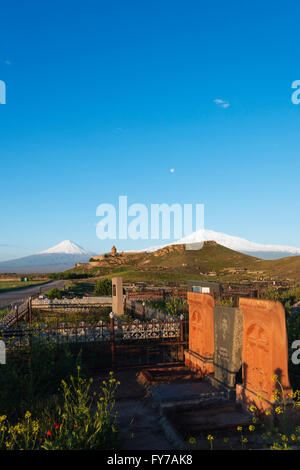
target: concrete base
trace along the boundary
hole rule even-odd
[[[183,406],[197,405],[201,403],[208,403],[226,400],[222,392],[214,388],[206,381],[192,381],[184,383],[177,383],[151,386],[149,390],[151,396],[154,404],[159,406],[160,410],[167,408],[180,405]]]
[[[214,434],[214,448],[220,450],[229,449],[229,445],[224,443],[224,437],[228,437],[228,432],[231,432],[230,445],[236,450],[241,449],[240,436],[236,431],[237,426],[243,426],[246,430],[252,422],[252,416],[238,404],[219,401],[203,402],[197,405],[183,406],[177,403],[174,407],[164,408],[160,422],[166,437],[176,449],[191,450],[208,450],[210,445],[207,439],[208,434]],[[247,436],[249,442],[252,448],[257,444],[257,436],[248,431]],[[197,444],[192,444],[188,441],[191,436],[195,438]]]
[[[138,374],[137,379],[138,383],[142,384],[143,386],[148,387],[154,385],[165,384],[177,382],[185,382],[193,380],[201,379],[201,375],[196,372],[191,371],[191,370],[184,366],[173,366],[169,367],[155,367],[143,370]]]
[[[228,400],[233,401],[236,399],[236,387],[231,387],[221,382],[212,375],[208,375],[206,378],[206,382],[207,381],[216,389],[223,392],[225,396]]]
[[[189,350],[184,352],[185,358],[185,365],[191,369],[192,371],[196,371],[200,373],[203,376],[210,374],[212,374],[214,370],[213,359],[214,358],[205,358],[192,351]]]

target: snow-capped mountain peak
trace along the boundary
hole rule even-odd
[[[257,252],[261,251],[266,252],[281,252],[288,253],[296,255],[300,255],[300,248],[293,247],[280,245],[266,245],[253,242],[247,240],[236,236],[228,235],[223,233],[205,229],[201,229],[193,233],[188,236],[174,243],[179,244],[183,244],[196,243],[206,241],[214,241],[221,245],[222,245],[236,251],[245,252]]]
[[[40,254],[63,254],[82,255],[88,255],[91,253],[86,250],[73,242],[69,240],[65,240],[50,248],[39,253]]]
[[[87,263],[94,254],[88,251],[69,240],[65,240],[60,243],[48,249],[38,253],[17,259],[5,261],[0,263],[0,272],[10,272],[33,273],[44,272],[42,273],[51,272],[58,272],[73,268],[76,263]]]
[[[247,240],[236,236],[229,235],[227,234],[206,229],[201,229],[185,237],[170,244],[174,245],[178,244],[191,245],[195,244],[195,249],[197,249],[196,245],[206,241],[214,241],[220,245],[221,245],[236,251],[258,257],[264,259],[276,259],[291,256],[300,256],[300,248],[281,245],[266,245],[253,242]],[[144,251],[153,252],[168,245],[162,245],[160,246],[154,246],[147,249]]]

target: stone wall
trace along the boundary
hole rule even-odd
[[[32,308],[46,310],[56,308],[61,308],[59,309],[68,308],[85,308],[89,307],[112,306],[112,300],[111,296],[103,296],[101,297],[88,297],[69,299],[41,299],[39,298],[32,300]]]

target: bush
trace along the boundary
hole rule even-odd
[[[48,398],[56,392],[61,380],[65,377],[75,373],[77,365],[82,361],[80,353],[75,360],[71,353],[68,345],[62,345],[59,347],[56,345],[33,345],[28,352],[22,351],[16,356],[7,356],[7,364],[0,367],[0,388],[1,392],[0,409],[0,416],[2,412],[8,415],[10,419],[15,420],[22,416],[27,409],[32,409],[37,403]]]
[[[92,395],[90,390],[92,379],[88,381],[80,376],[80,369],[78,365],[76,377],[71,376],[68,384],[64,379],[61,383],[62,405],[57,407],[55,411],[45,408],[40,416],[32,418],[31,412],[27,411],[23,420],[12,427],[4,414],[0,418],[0,449],[19,450],[89,450],[93,449],[102,450],[115,449],[117,437],[115,403],[115,392],[119,384],[111,372],[108,380],[103,382],[100,393]]]
[[[111,279],[106,278],[106,279],[101,280],[95,285],[94,294],[98,296],[111,296],[112,294],[112,283]]]
[[[166,311],[168,315],[173,316],[178,316],[187,312],[188,308],[187,300],[179,297],[172,297],[167,301],[166,302]]]
[[[61,291],[57,288],[54,288],[52,289],[46,293],[47,297],[52,300],[55,299],[61,299],[62,297]]]

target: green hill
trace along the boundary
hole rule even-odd
[[[103,259],[76,267],[72,272],[99,277],[103,276],[110,277],[120,275],[126,280],[130,281],[171,282],[179,282],[191,279],[203,280],[208,278],[212,280],[229,281],[251,280],[264,277],[283,279],[289,279],[300,283],[300,256],[284,258],[275,260],[264,260],[240,253],[220,245],[213,241],[204,242],[203,248],[199,250],[186,250],[184,245],[171,245],[151,253],[142,252],[138,253],[131,253],[125,252],[114,255],[106,255]]]

